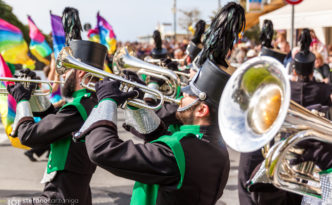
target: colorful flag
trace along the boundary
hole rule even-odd
[[[96,28],[92,29],[89,30],[87,35],[90,41],[91,41],[95,42],[100,43],[100,39],[99,30],[97,26]]]
[[[99,15],[99,11],[97,14],[97,25],[99,32],[100,39],[100,43],[104,45],[108,48],[108,52],[109,54],[113,54],[116,50],[116,37],[113,30],[112,26],[102,17]]]
[[[29,35],[31,39],[30,45],[29,47],[31,52],[39,61],[45,63],[43,64],[49,65],[50,61],[44,58],[48,56],[52,53],[52,50],[46,41],[45,38],[36,26],[30,16],[28,16],[29,34]]]
[[[12,96],[10,95],[1,95],[0,93],[0,112],[2,124],[4,125],[5,131],[11,142],[12,146],[19,148],[25,149],[29,149],[30,148],[23,145],[22,145],[17,137],[16,138],[12,138],[12,137],[8,135],[11,133],[12,129],[12,125],[14,121],[15,117],[16,107],[16,102]],[[12,77],[12,74],[8,66],[1,55],[0,56],[0,77]],[[6,89],[6,86],[12,82],[6,82],[0,81],[0,89]]]
[[[52,31],[53,43],[53,47],[55,58],[57,58],[58,54],[65,45],[65,33],[63,28],[62,21],[60,16],[54,15],[51,13],[50,12],[51,18]]]
[[[31,59],[29,58],[28,53],[28,47],[26,42],[24,41],[22,33],[18,28],[13,25],[2,19],[0,19],[0,53],[6,61],[7,62],[14,64],[23,64],[24,67],[28,67],[29,68],[34,69],[34,66],[35,62]]]

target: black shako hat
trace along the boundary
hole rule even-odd
[[[263,46],[261,50],[261,56],[268,56],[272,57],[276,59],[280,62],[283,63],[284,60],[287,54],[283,53],[282,52],[275,49],[271,49],[264,46]]]
[[[155,59],[159,59],[166,58],[167,56],[167,50],[164,48],[162,48],[162,41],[160,32],[157,30],[156,29],[153,33],[153,38],[155,43],[155,47],[151,52],[151,57]]]
[[[294,60],[295,69],[296,73],[305,76],[307,76],[313,73],[314,65],[316,57],[315,56],[312,52],[309,51],[310,45],[312,40],[311,38],[310,31],[307,29],[303,29],[300,36],[300,46],[301,44],[300,52],[295,55]]]
[[[271,20],[265,19],[263,23],[262,30],[259,37],[262,47],[261,52],[261,56],[268,56],[272,57],[276,59],[280,62],[283,63],[284,60],[287,54],[283,53],[282,52],[275,49],[273,49],[271,42],[272,42],[273,36],[274,35],[273,24]]]
[[[187,87],[186,85],[181,91],[190,95],[197,96],[199,100],[203,101],[213,108],[218,108],[221,95],[226,84],[231,75],[226,72],[228,66],[225,59],[229,50],[233,48],[233,41],[238,39],[238,34],[245,28],[245,11],[238,3],[230,2],[221,9],[218,12],[212,21],[210,26],[205,34],[205,38],[203,42],[204,47],[199,55],[196,58],[193,63],[196,67],[200,68]],[[222,68],[218,66],[219,64]]]
[[[151,53],[151,57],[155,59],[160,59],[167,58],[167,50],[164,48],[159,49],[155,48],[154,48]]]
[[[224,88],[227,82],[230,77],[230,75],[217,66],[211,61],[208,58],[204,63],[201,68],[190,82],[189,85],[182,88],[181,91],[190,95],[198,97],[202,101],[208,102],[209,106],[218,107],[220,98]]]
[[[73,56],[74,57],[78,59],[82,62],[102,70],[104,65],[104,63],[107,53],[107,48],[103,45],[102,44],[90,41],[80,40],[71,40],[69,43],[69,47],[71,48]]]

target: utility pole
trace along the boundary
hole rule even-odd
[[[176,10],[177,12],[176,5],[176,0],[174,0],[173,3],[173,9],[172,7],[173,13],[173,19],[174,33],[174,41],[176,41]]]
[[[218,0],[218,9],[222,8],[221,7],[221,0]]]

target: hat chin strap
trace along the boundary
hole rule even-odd
[[[187,110],[193,106],[197,104],[198,104],[198,103],[200,99],[198,98],[196,99],[195,100],[195,101],[188,105],[181,108],[178,108],[177,111],[179,112],[183,112]]]

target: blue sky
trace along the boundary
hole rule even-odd
[[[51,29],[49,12],[51,9],[53,14],[61,15],[64,7],[69,6],[76,7],[79,11],[82,24],[88,22],[94,27],[96,23],[96,15],[97,11],[112,25],[118,39],[123,41],[130,40],[135,40],[139,36],[151,34],[156,27],[158,23],[173,23],[173,17],[172,9],[173,5],[173,0],[3,0],[8,4],[12,6],[14,14],[24,23],[27,24],[27,15],[29,14],[41,30],[45,33],[49,33]],[[218,9],[218,0],[177,0],[177,9],[188,10],[195,8],[199,9],[201,12],[201,18],[208,21],[213,11]],[[222,5],[226,4],[229,0],[220,0],[221,4]],[[178,12],[177,17],[181,16],[180,12]],[[179,27],[177,27],[177,31],[181,31]]]

